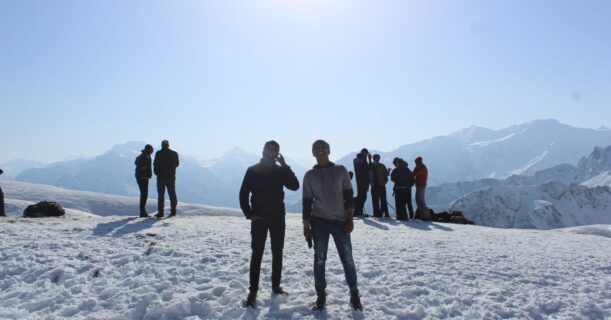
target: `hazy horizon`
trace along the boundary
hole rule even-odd
[[[259,154],[264,141],[277,139],[285,155],[301,162],[311,159],[310,144],[321,137],[331,143],[333,160],[364,147],[385,151],[475,125],[495,130],[537,119],[554,119],[571,126],[594,129],[611,125],[611,32],[611,2],[535,1],[488,2],[483,0],[463,1],[343,1],[337,0],[183,1],[98,1],[78,2],[63,0],[48,2],[7,0],[0,2],[0,135],[4,138],[0,163],[19,158],[47,162],[59,161],[70,155],[97,156],[118,143],[143,140],[156,147],[166,138],[179,153],[207,159],[217,158],[237,145],[252,154]]]

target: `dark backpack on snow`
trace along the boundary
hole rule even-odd
[[[65,210],[56,202],[42,201],[33,205],[29,205],[24,211],[22,216],[32,218],[45,217],[57,217],[65,215]]]

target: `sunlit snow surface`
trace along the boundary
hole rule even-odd
[[[599,225],[546,231],[505,229],[420,222],[397,222],[393,220],[356,220],[353,245],[364,311],[353,313],[348,304],[348,291],[336,250],[331,243],[327,264],[328,306],[325,312],[313,313],[309,306],[315,299],[312,270],[313,254],[303,239],[300,216],[288,216],[282,285],[291,294],[287,297],[270,297],[271,256],[268,243],[262,266],[261,287],[256,310],[241,308],[241,301],[247,293],[250,252],[249,221],[228,211],[228,216],[185,215],[163,220],[129,218],[124,216],[92,216],[71,210],[66,218],[27,219],[16,217],[14,209],[11,217],[0,219],[0,319],[9,319],[214,319],[430,319],[451,318],[484,319],[518,318],[603,319],[611,317],[611,226]]]

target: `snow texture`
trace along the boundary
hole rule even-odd
[[[65,218],[28,219],[12,217],[0,219],[0,319],[347,319],[495,319],[518,318],[545,319],[605,319],[611,316],[611,258],[609,250],[611,226],[595,226],[547,231],[496,229],[477,226],[449,225],[421,222],[397,222],[393,220],[357,220],[353,234],[353,247],[364,311],[351,312],[343,271],[334,246],[330,245],[327,264],[328,306],[324,312],[314,313],[309,306],[315,299],[312,269],[313,251],[308,249],[302,237],[300,217],[288,216],[283,271],[283,287],[291,293],[288,297],[270,296],[271,256],[268,243],[262,266],[261,286],[256,310],[241,308],[241,301],[247,293],[250,252],[249,220],[229,216],[181,216],[163,220],[128,218],[119,216],[98,217],[69,215]]]

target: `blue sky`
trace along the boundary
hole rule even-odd
[[[332,158],[365,147],[388,151],[409,143],[474,125],[496,129],[541,118],[553,118],[573,126],[594,128],[611,124],[611,1],[341,1],[333,0],[203,1],[52,1],[4,0],[0,2],[0,135],[3,141],[0,162],[18,158],[53,161],[75,153],[93,156],[105,151],[115,144],[133,140],[146,141],[157,147],[162,139],[169,139],[178,152],[213,158],[236,146],[258,154],[265,140],[277,139],[285,156],[309,160],[311,142],[321,137],[331,142]]]

